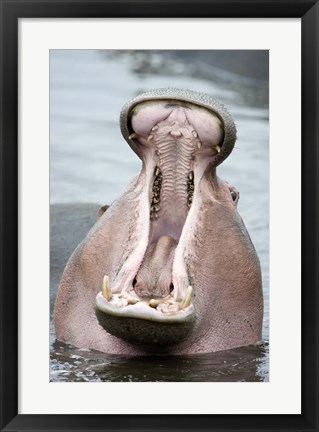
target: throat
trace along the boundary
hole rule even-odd
[[[136,276],[134,283],[134,290],[140,297],[153,298],[162,298],[168,296],[173,289],[172,274],[172,269],[175,251],[178,242],[171,237],[166,235],[160,237],[156,242],[151,243],[148,247],[140,268]]]

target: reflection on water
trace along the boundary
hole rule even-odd
[[[265,381],[269,380],[268,363],[269,315],[268,298],[269,267],[268,262],[268,211],[269,207],[268,182],[269,175],[267,57],[259,53],[258,60],[246,52],[241,56],[233,53],[217,54],[213,52],[139,52],[50,50],[50,197],[53,210],[60,204],[79,203],[82,212],[84,203],[109,204],[121,194],[127,184],[140,171],[140,161],[120,135],[118,119],[120,110],[125,103],[136,95],[153,88],[164,87],[184,87],[209,93],[224,103],[233,115],[238,131],[238,139],[233,153],[218,169],[218,175],[226,180],[240,191],[239,211],[251,236],[261,262],[265,305],[263,333],[264,343],[257,347],[248,347],[217,353],[185,357],[136,357],[130,358],[80,350],[55,341],[53,325],[51,325],[51,381]],[[62,244],[53,241],[64,237],[53,217],[51,221],[51,318],[57,286],[66,261],[75,245],[84,238],[85,232],[79,225],[74,233],[74,244],[69,251]],[[93,211],[86,216],[93,224],[94,218]]]
[[[83,382],[87,381],[148,382],[161,382],[165,381],[174,382],[258,382],[267,380],[267,371],[264,364],[264,358],[267,354],[267,348],[266,344],[244,347],[232,350],[207,354],[184,356],[144,356],[132,357],[109,355],[95,351],[78,349],[60,342],[55,342],[52,347],[51,360],[51,381],[78,381]]]

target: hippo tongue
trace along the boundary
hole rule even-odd
[[[177,245],[177,241],[168,235],[163,235],[156,241],[152,243],[148,247],[140,268],[135,278],[134,289],[137,294],[142,297],[166,297],[173,290],[172,279],[172,269],[175,250]]]

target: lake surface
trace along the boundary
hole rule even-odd
[[[76,203],[80,210],[88,203],[109,204],[122,193],[129,181],[140,171],[141,163],[122,137],[119,128],[119,113],[125,103],[141,92],[160,87],[184,87],[208,93],[222,101],[231,112],[238,129],[238,139],[233,153],[218,169],[218,175],[226,180],[240,191],[239,211],[249,232],[258,254],[262,268],[265,309],[263,329],[263,342],[259,345],[197,356],[177,357],[132,357],[112,356],[97,352],[77,349],[61,342],[56,342],[52,322],[50,335],[51,345],[51,381],[269,381],[269,302],[269,228],[269,161],[268,88],[264,73],[258,74],[250,65],[254,64],[253,53],[243,53],[242,65],[237,61],[238,71],[226,61],[217,58],[209,51],[196,56],[191,52],[143,52],[76,50],[50,50],[50,197],[52,209],[67,209]],[[53,308],[56,290],[64,264],[51,267],[51,313]],[[51,261],[64,253],[51,241]],[[51,224],[51,237],[57,235],[58,225]]]

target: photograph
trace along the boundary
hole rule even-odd
[[[14,1],[0,0],[1,39],[0,92],[1,227],[0,270],[0,432],[133,431],[318,432],[318,268],[318,108],[319,0],[208,0],[204,2],[129,0]]]
[[[271,376],[269,368],[269,190],[269,50],[98,50],[50,49],[50,70],[50,382],[268,382]]]

